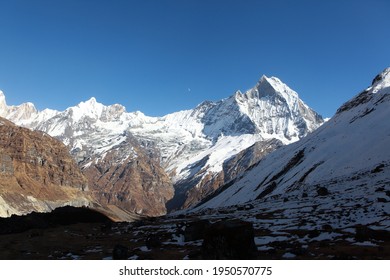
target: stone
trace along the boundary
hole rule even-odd
[[[317,189],[317,195],[320,196],[325,196],[329,195],[329,193],[328,189],[324,187],[321,187]]]
[[[190,223],[186,225],[184,232],[184,238],[185,242],[195,241],[196,240],[203,239],[206,228],[210,226],[210,222],[207,220],[198,220]]]
[[[146,245],[148,249],[157,248],[159,248],[160,247],[162,243],[158,235],[153,234],[148,236],[147,237],[145,241],[145,245]]]

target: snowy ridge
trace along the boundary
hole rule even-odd
[[[372,88],[373,93],[375,93],[385,88],[390,87],[390,68],[386,68],[385,70],[374,78]],[[371,88],[372,87],[368,88],[371,89]]]

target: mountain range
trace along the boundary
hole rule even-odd
[[[160,215],[166,213],[166,207],[170,210],[191,207],[229,181],[263,156],[281,146],[297,141],[320,126],[324,122],[321,116],[308,107],[295,92],[277,78],[262,76],[255,86],[244,93],[238,91],[228,98],[215,102],[205,101],[193,109],[174,113],[161,117],[149,117],[140,112],[127,112],[124,106],[117,104],[106,106],[98,102],[93,98],[63,111],[49,110],[37,111],[32,103],[27,103],[17,106],[7,106],[4,94],[0,91],[0,115],[21,126],[44,132],[61,141],[65,144],[87,178],[89,187],[95,197],[100,203],[119,206],[135,213],[149,215]]]

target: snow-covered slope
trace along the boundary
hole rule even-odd
[[[314,132],[296,143],[282,147],[265,157],[253,168],[243,174],[233,182],[223,188],[211,198],[198,206],[195,210],[224,207],[248,203],[254,203],[261,206],[263,210],[270,209],[274,212],[278,209],[292,217],[313,220],[314,225],[319,225],[319,220],[323,223],[329,223],[334,227],[341,227],[351,224],[369,224],[376,227],[390,229],[390,222],[388,218],[390,213],[390,125],[389,121],[390,115],[390,67],[375,78],[371,86],[339,108],[335,116]],[[305,204],[304,211],[300,204]],[[306,209],[310,215],[306,217]]]
[[[149,119],[137,127],[131,127],[131,132],[139,138],[154,144],[161,154],[161,162],[171,176],[176,188],[176,195],[188,197],[190,189],[196,189],[203,197],[226,181],[219,175],[223,172],[223,164],[228,159],[258,142],[278,139],[284,144],[288,144],[298,140],[320,126],[323,122],[322,118],[299,99],[298,94],[289,88],[278,79],[274,77],[270,78],[263,76],[255,87],[244,93],[238,92],[228,98],[215,102],[205,101],[192,110],[178,112],[159,118]],[[203,186],[213,180],[218,181],[208,190]],[[174,209],[179,205],[175,202]]]
[[[0,115],[20,125],[45,132],[63,141],[80,164],[83,169],[104,160],[108,152],[121,146],[127,141],[129,135],[133,135],[153,158],[159,161],[177,186],[187,186],[184,192],[195,187],[201,190],[202,184],[223,171],[223,165],[226,160],[258,142],[276,139],[285,145],[298,140],[317,128],[323,123],[322,118],[301,101],[296,93],[277,78],[263,76],[255,87],[244,93],[238,92],[228,98],[215,102],[205,101],[193,109],[177,112],[161,117],[149,117],[139,112],[126,112],[125,108],[118,104],[108,106],[98,103],[94,97],[62,112],[51,110],[37,111],[30,102],[19,106],[6,106],[4,94],[0,93]],[[130,145],[128,149],[118,154],[117,162],[123,162],[130,157],[137,157]],[[225,182],[221,180],[216,187]],[[204,191],[202,197],[209,193]]]

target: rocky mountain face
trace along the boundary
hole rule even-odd
[[[126,112],[125,108],[118,104],[107,106],[99,103],[93,98],[61,112],[47,109],[39,113],[31,103],[14,106],[7,106],[4,95],[0,92],[0,115],[31,129],[43,131],[65,143],[89,180],[92,191],[101,202],[120,204],[128,210],[151,215],[164,214],[165,201],[170,200],[167,205],[169,209],[188,207],[197,203],[210,193],[217,189],[273,149],[298,140],[317,128],[323,123],[322,118],[301,101],[296,93],[277,78],[263,76],[255,87],[244,93],[237,92],[228,98],[215,102],[206,101],[191,110],[177,112],[161,117],[149,117],[139,112]],[[175,189],[174,197],[172,186],[169,187],[167,173]],[[130,185],[131,178],[138,178]],[[244,155],[239,153],[248,148]],[[152,205],[154,209],[145,210]]]
[[[176,185],[176,193],[174,198],[167,205],[168,210],[177,209],[181,207],[185,209],[196,205],[205,198],[211,194],[219,190],[220,187],[230,182],[250,168],[262,158],[283,145],[282,141],[275,139],[270,139],[256,142],[251,146],[230,157],[223,162],[222,171],[215,173],[208,172],[206,168],[202,169],[195,174],[188,180],[184,180]],[[209,159],[207,156],[205,160]],[[184,201],[184,204],[180,204]]]
[[[289,144],[298,140],[317,128],[323,123],[323,119],[300,100],[297,93],[292,90],[278,79],[274,77],[270,78],[263,76],[255,87],[244,93],[238,91],[232,96],[218,102],[205,102],[189,112],[181,112],[186,116],[181,118],[192,125],[182,124],[183,127],[191,128],[193,137],[189,143],[190,147],[186,146],[187,140],[183,137],[180,157],[173,159],[174,165],[168,165],[167,169],[173,177],[176,192],[173,200],[168,204],[169,208],[176,209],[182,207],[186,208],[194,205],[224,184],[230,181],[234,176],[239,174],[238,170],[244,170],[269,152],[285,144]],[[228,161],[233,162],[235,157],[241,158],[240,152],[248,148],[245,158],[253,158],[249,163],[242,160],[237,162],[243,167],[236,166],[234,171],[228,168]],[[192,148],[197,142],[196,147],[204,147],[200,150]],[[181,162],[177,162],[180,158]]]
[[[232,208],[242,204],[256,205],[257,213],[271,209],[275,213],[281,213],[278,218],[290,220],[290,230],[297,221],[297,228],[326,228],[332,230],[327,234],[334,239],[342,234],[336,231],[355,232],[355,226],[363,227],[366,233],[377,230],[390,230],[389,216],[390,212],[390,151],[388,147],[390,142],[389,123],[390,112],[388,108],[390,104],[390,67],[376,77],[371,86],[340,107],[335,116],[311,134],[297,142],[280,148],[262,159],[252,168],[248,170],[196,208],[192,211],[212,211],[209,209]]]
[[[103,158],[91,158],[85,159],[81,162],[83,173],[87,177],[92,195],[101,205],[113,205],[131,212],[149,216],[158,216],[166,213],[165,203],[172,198],[174,191],[170,179],[160,165],[154,159],[147,155],[132,136],[128,135],[127,139],[114,148],[109,150]],[[130,156],[128,151],[131,151]]]
[[[60,206],[69,205],[78,206],[89,205],[90,199],[86,193],[88,189],[88,183],[74,160],[69,154],[67,147],[59,141],[42,132],[38,132],[16,126],[12,123],[0,117],[0,217],[7,217],[13,214],[21,215],[33,211],[46,212]]]

